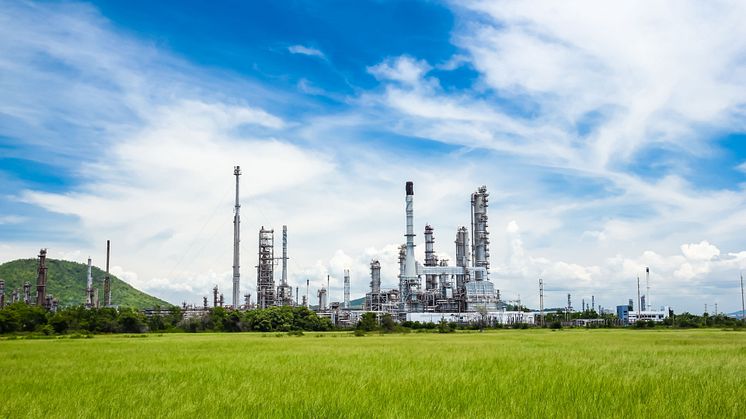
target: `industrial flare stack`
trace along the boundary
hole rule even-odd
[[[239,191],[239,178],[241,174],[240,166],[234,166],[235,186],[235,191],[234,224],[233,260],[233,278],[232,301],[235,308],[238,308],[240,304],[240,249],[240,214]]]

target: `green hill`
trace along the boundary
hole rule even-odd
[[[365,301],[365,297],[360,297],[362,298],[355,299],[350,301],[350,308],[353,309],[362,309],[364,305]]]
[[[85,300],[85,293],[87,277],[87,264],[53,259],[46,259],[46,265],[48,269],[47,286],[47,294],[51,294],[56,298],[61,306],[71,306],[83,304]],[[31,296],[35,299],[38,261],[37,259],[20,259],[0,264],[0,278],[5,280],[6,301],[9,301],[13,289],[18,288],[22,292],[24,282],[28,281],[31,285]],[[115,276],[111,275],[111,285],[112,303],[117,306],[124,306],[142,309],[156,306],[167,307],[172,305],[138,290]],[[93,265],[92,272],[94,280],[94,287],[98,289],[99,300],[103,304],[103,279],[106,273]]]

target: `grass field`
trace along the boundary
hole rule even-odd
[[[746,411],[746,333],[714,330],[673,331],[667,330],[500,330],[482,333],[378,335],[355,337],[347,333],[308,333],[303,337],[269,334],[181,334],[141,337],[97,336],[92,339],[0,340],[0,417],[444,417],[742,417]]]

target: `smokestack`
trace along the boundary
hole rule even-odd
[[[107,307],[111,305],[111,282],[109,274],[110,260],[110,240],[107,240],[106,261],[106,272],[104,280],[104,306]]]
[[[45,263],[46,259],[47,249],[41,249],[39,256],[38,270],[37,285],[37,289],[36,304],[39,306],[46,306],[46,292],[47,272],[47,268]]]
[[[93,307],[93,288],[92,265],[92,261],[90,257],[88,259],[87,276],[86,299],[86,307],[89,308]]]
[[[405,276],[408,278],[416,278],[417,275],[416,270],[416,264],[414,252],[414,236],[415,238],[413,223],[414,225],[413,204],[413,182],[406,182],[406,193],[407,193],[405,201],[406,219],[406,248],[405,271]]]
[[[645,294],[646,299],[646,303],[647,305],[642,309],[650,311],[652,306],[650,302],[650,297],[649,276],[649,267],[646,267],[646,296]]]
[[[344,271],[344,297],[343,308],[345,309],[349,309],[350,307],[350,273],[348,269],[347,269],[345,270]]]
[[[236,182],[235,187],[234,227],[233,260],[233,280],[232,299],[234,307],[238,310],[240,303],[240,253],[239,249],[240,239],[240,214],[239,191],[239,178],[241,174],[240,166],[234,166],[234,174]]]
[[[283,224],[282,237],[282,272],[281,283],[284,288],[287,284],[287,226]]]
[[[640,314],[641,306],[640,308],[641,303],[640,288],[640,280],[638,275],[637,278],[637,295],[638,299],[637,303],[637,320],[640,320]]]
[[[414,226],[413,203],[413,182],[409,181],[406,184],[405,210],[406,216],[406,242],[403,274],[400,279],[401,306],[406,307],[411,291],[411,287],[417,284],[416,262],[414,252]]]

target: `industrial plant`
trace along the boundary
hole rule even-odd
[[[352,308],[350,301],[350,270],[344,270],[344,302],[329,301],[329,281],[316,291],[316,304],[311,304],[308,279],[303,299],[299,301],[299,287],[295,287],[295,299],[287,275],[288,249],[288,227],[282,226],[281,256],[275,255],[275,229],[262,227],[258,230],[258,251],[256,269],[256,290],[255,303],[251,303],[251,294],[240,300],[240,217],[239,186],[240,166],[234,167],[235,187],[233,258],[233,309],[243,310],[268,308],[274,306],[304,306],[315,309],[319,315],[327,316],[337,325],[354,324],[364,312],[387,314],[400,321],[438,322],[443,319],[450,322],[466,323],[480,319],[500,323],[534,323],[534,313],[523,311],[507,311],[507,305],[500,297],[500,293],[489,279],[489,251],[488,210],[489,194],[485,185],[480,187],[471,195],[470,225],[459,226],[455,232],[455,265],[449,265],[449,260],[436,257],[434,228],[430,225],[424,225],[425,259],[421,264],[415,257],[414,185],[412,181],[405,184],[405,240],[400,247],[399,262],[398,289],[381,289],[381,264],[378,259],[370,261],[370,291],[366,293],[362,307]],[[202,306],[182,304],[190,317],[208,309],[206,296]],[[223,298],[216,285],[213,291],[213,307],[224,306]],[[278,260],[282,263],[279,284],[275,282],[275,267]]]
[[[472,323],[546,325],[545,316],[560,318],[570,325],[588,326],[602,321],[602,315],[614,316],[618,325],[630,325],[642,320],[661,323],[674,314],[669,306],[654,308],[650,298],[650,269],[645,267],[645,285],[643,293],[637,277],[637,298],[612,310],[597,306],[594,296],[590,296],[590,305],[582,298],[580,313],[592,313],[592,318],[578,318],[569,293],[565,307],[544,310],[544,279],[538,279],[539,310],[527,310],[519,300],[504,300],[490,277],[489,193],[486,186],[480,186],[469,196],[470,210],[464,217],[465,222],[448,235],[453,239],[455,262],[437,256],[435,226],[426,223],[421,230],[424,244],[424,261],[416,260],[415,249],[417,236],[415,229],[414,182],[406,182],[404,186],[404,239],[399,247],[398,266],[398,287],[386,289],[382,288],[381,261],[377,259],[370,260],[368,278],[351,278],[349,268],[343,271],[343,302],[331,301],[330,276],[325,285],[311,292],[309,278],[301,295],[301,285],[293,287],[288,281],[288,225],[281,225],[280,250],[275,253],[275,229],[261,225],[257,232],[256,294],[241,293],[240,244],[240,166],[235,166],[233,172],[235,179],[235,198],[233,220],[233,234],[232,299],[228,305],[217,284],[212,289],[211,307],[206,294],[200,304],[182,304],[184,318],[201,317],[216,307],[242,311],[275,307],[306,307],[340,327],[355,325],[364,313],[376,313],[378,318],[387,315],[400,322],[438,323],[443,321],[460,324]],[[30,282],[6,294],[5,281],[0,278],[0,308],[12,303],[36,304],[50,310],[56,310],[59,302],[47,293],[46,249],[41,249],[38,258],[36,296],[32,298]],[[85,308],[114,307],[109,271],[110,243],[106,241],[106,270],[101,282],[104,300],[99,302],[99,289],[92,275],[92,260],[88,258],[84,303]],[[353,305],[350,296],[352,280],[368,283],[369,291]],[[281,268],[277,282],[275,269],[278,264]]]

